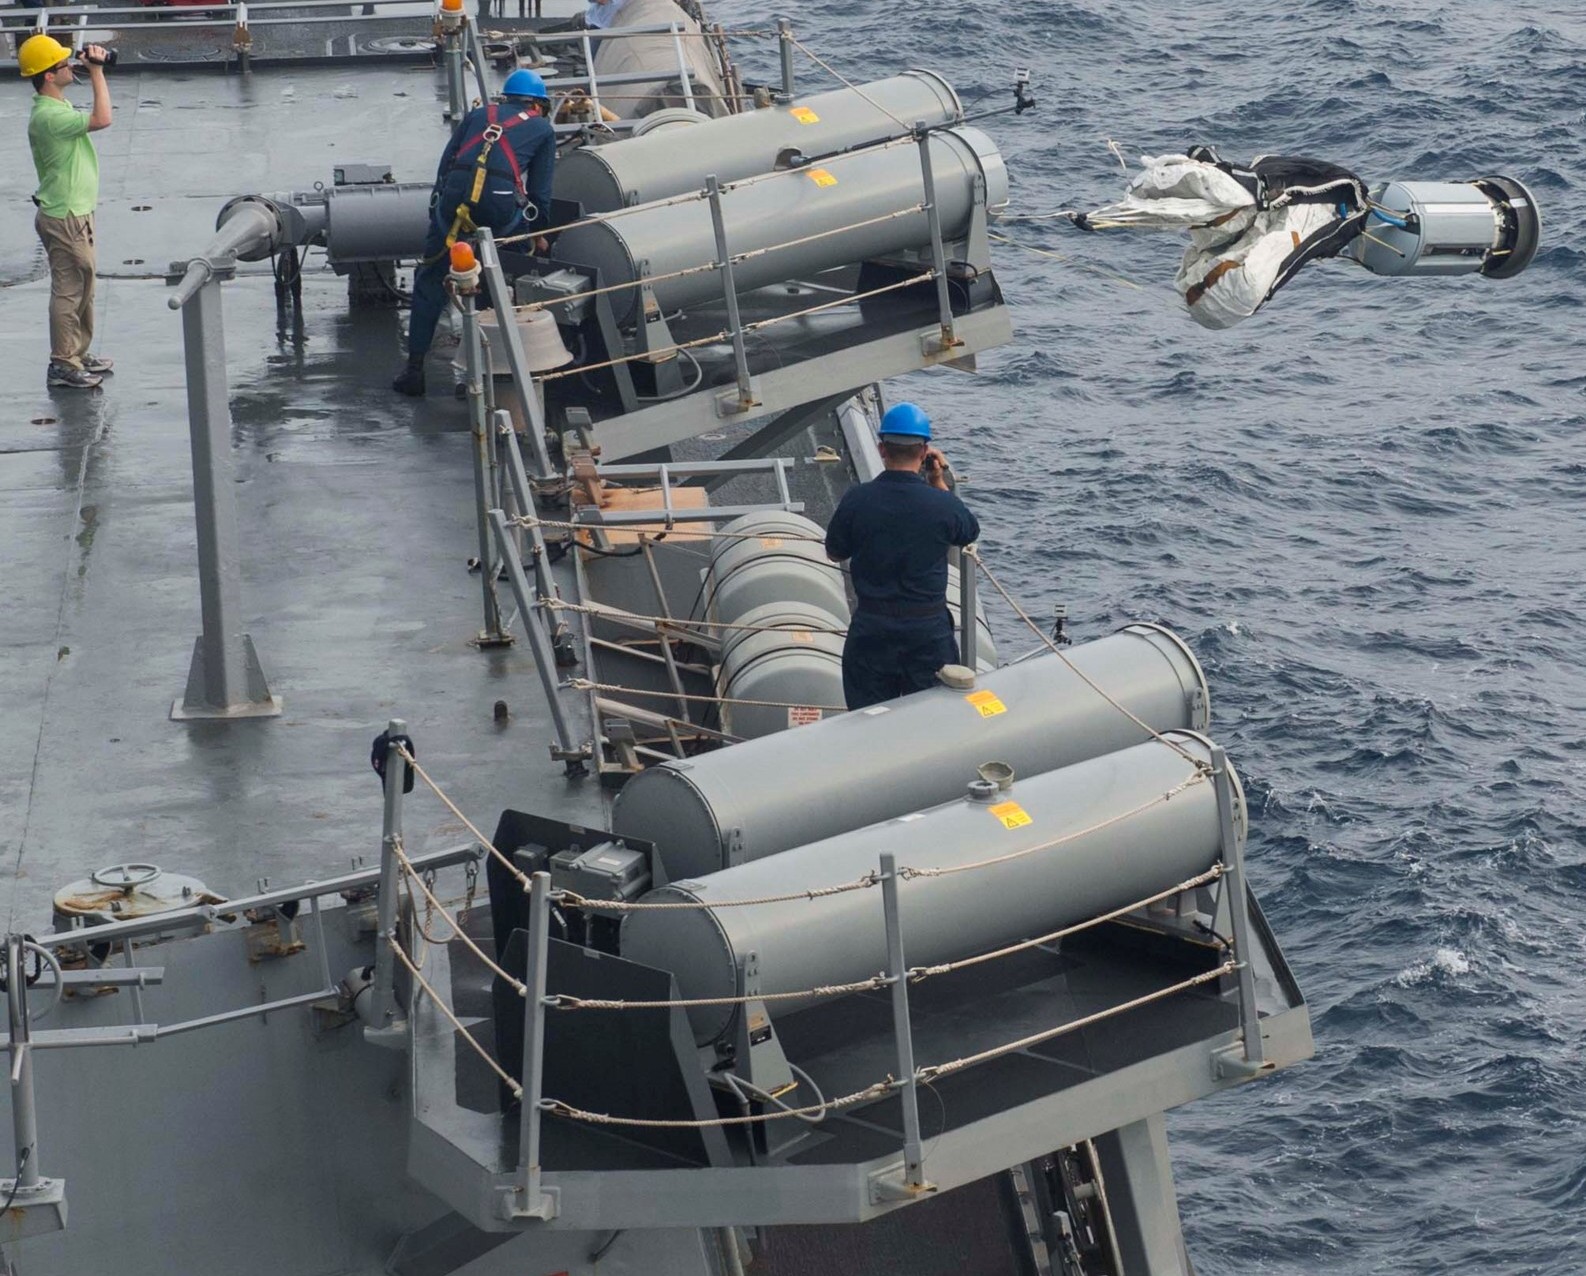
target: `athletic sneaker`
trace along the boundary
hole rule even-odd
[[[92,374],[106,375],[113,373],[114,361],[110,358],[91,354],[87,354],[82,357],[81,362],[85,370]]]
[[[101,375],[63,363],[51,362],[47,373],[47,386],[51,388],[69,388],[88,389],[98,387],[103,379]]]

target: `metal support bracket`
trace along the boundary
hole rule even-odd
[[[539,1199],[534,1205],[526,1207],[524,1203],[524,1191],[521,1185],[498,1187],[499,1198],[498,1205],[501,1218],[509,1220],[535,1220],[550,1221],[560,1215],[560,1188],[542,1185],[539,1189]]]
[[[1212,1052],[1211,1059],[1213,1076],[1218,1080],[1249,1079],[1275,1071],[1275,1062],[1266,1059],[1250,1060],[1245,1057],[1245,1045],[1241,1042]]]
[[[221,282],[234,271],[235,261],[196,258],[186,264],[181,286],[171,299],[182,307],[184,356],[193,477],[202,628],[195,645],[184,695],[172,705],[171,718],[176,721],[270,717],[281,715],[283,702],[271,693],[250,636],[241,630],[240,540],[231,470],[231,422],[225,356]]]
[[[17,1188],[15,1179],[0,1179],[0,1196],[9,1197],[16,1191],[0,1227],[0,1241],[10,1242],[65,1230],[67,1223],[66,1180],[41,1178],[34,1185]]]
[[[915,1184],[910,1182],[902,1161],[897,1161],[873,1172],[867,1177],[868,1199],[871,1204],[916,1201],[937,1191],[937,1186],[928,1180]]]

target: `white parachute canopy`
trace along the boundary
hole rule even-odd
[[[1197,146],[1192,153],[1142,157],[1143,170],[1131,180],[1122,200],[1073,219],[1083,229],[1187,229],[1191,239],[1174,281],[1194,321],[1213,329],[1225,329],[1251,316],[1307,261],[1336,254],[1357,232],[1365,202],[1365,186],[1345,170],[1320,161],[1264,156],[1243,169],[1219,160],[1211,149]]]

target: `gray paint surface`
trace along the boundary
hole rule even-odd
[[[960,793],[982,761],[1003,761],[1024,777],[1139,743],[1147,733],[1083,680],[1087,679],[1157,731],[1208,726],[1204,674],[1181,640],[1159,627],[1135,625],[1101,640],[1007,666],[977,679],[977,692],[990,692],[1002,709],[984,714],[968,692],[937,688],[854,713],[838,715],[808,727],[682,762],[662,764],[630,779],[613,806],[613,830],[655,841],[672,880],[712,873],[726,866],[735,831],[745,862],[944,801]]]
[[[1214,786],[1204,780],[1151,807],[1146,805],[1195,774],[1192,764],[1168,745],[1153,741],[1026,779],[987,802],[966,798],[652,892],[645,901],[734,901],[796,894],[850,883],[876,870],[881,853],[894,853],[900,868],[960,870],[984,860],[1026,852],[1020,858],[943,877],[916,877],[902,882],[900,902],[911,966],[957,959],[1052,930],[1143,898],[1207,869],[1219,853],[1220,831]],[[685,999],[734,996],[740,963],[751,953],[758,954],[760,992],[779,994],[865,979],[887,968],[885,936],[878,890],[864,889],[745,907],[640,911],[624,919],[621,943],[625,958],[674,972]],[[691,1008],[690,1018],[701,1044],[714,1040],[734,1021],[731,1005]],[[1168,738],[1199,760],[1210,759],[1204,738],[1176,732]],[[779,1002],[782,1011],[813,1003],[813,999]],[[1242,829],[1244,812],[1241,796],[1235,812]]]
[[[707,174],[727,183],[771,171],[784,150],[795,149],[810,157],[902,133],[900,123],[945,124],[962,116],[957,94],[941,77],[930,71],[914,70],[860,86],[829,91],[657,135],[573,151],[558,163],[555,182],[556,197],[581,203],[586,214],[609,211],[702,189]]]
[[[923,171],[918,148],[910,144],[874,149],[824,161],[820,167],[772,174],[723,191],[721,204],[730,252],[734,255],[770,248],[778,249],[734,265],[735,284],[741,292],[847,264],[924,248],[931,241],[926,213],[917,210],[923,200]],[[718,261],[711,220],[702,202],[689,201],[675,204],[655,203],[610,221],[575,227],[559,235],[551,252],[556,261],[597,269],[603,286],[612,287],[652,276],[655,299],[667,311],[722,294],[719,273],[711,270],[667,279],[658,278]],[[949,241],[963,237],[968,228],[975,184],[984,178],[988,206],[995,211],[1008,202],[1008,177],[995,142],[978,129],[963,127],[932,134],[930,152],[943,236]],[[627,323],[638,305],[637,288],[623,288],[610,295],[617,323]],[[674,134],[682,140],[694,136],[695,129]],[[792,239],[806,241],[783,249]]]

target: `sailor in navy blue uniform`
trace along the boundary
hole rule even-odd
[[[842,652],[845,702],[850,711],[936,685],[936,670],[959,661],[958,646],[946,604],[948,549],[973,544],[981,532],[975,515],[947,487],[943,454],[931,446],[930,421],[914,404],[899,403],[885,413],[879,430],[885,472],[845,493],[828,526],[825,544],[830,559],[848,562],[857,604]]]
[[[544,230],[548,225],[556,147],[555,131],[548,117],[548,90],[538,73],[519,68],[503,83],[503,101],[474,108],[460,121],[440,159],[432,200],[432,217],[421,264],[415,269],[406,368],[392,383],[397,392],[417,397],[425,394],[424,361],[446,300],[445,287],[451,245],[477,228],[488,227],[498,236],[525,230]],[[548,251],[544,239],[536,241],[536,251]]]

